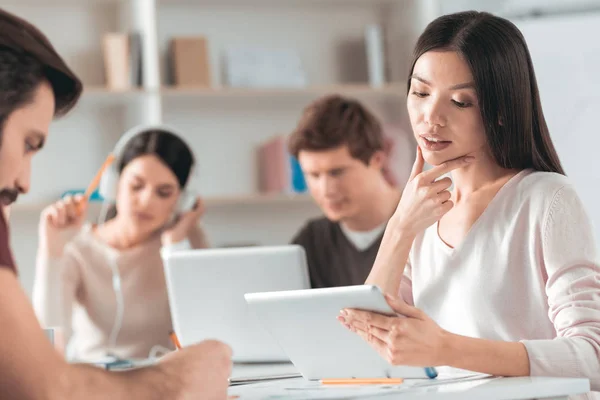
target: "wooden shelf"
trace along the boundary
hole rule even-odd
[[[380,87],[373,87],[366,84],[340,84],[338,85],[310,86],[303,88],[230,88],[226,87],[220,88],[190,87],[164,87],[160,92],[166,97],[182,97],[186,96],[203,97],[286,97],[303,96],[322,95],[330,93],[334,93],[360,95],[379,95],[404,96],[401,85],[397,84],[390,84]]]
[[[242,206],[247,205],[265,205],[288,204],[308,204],[312,202],[312,198],[307,194],[250,194],[252,195],[228,196],[222,196],[208,197],[205,199],[205,203],[208,207],[215,206],[238,205]]]
[[[281,205],[306,204],[312,204],[312,198],[307,194],[250,194],[246,195],[218,196],[208,196],[203,198],[206,206],[210,208],[229,206],[236,207],[240,206]],[[31,202],[25,202],[17,203],[11,207],[11,212],[15,213],[20,212],[41,212],[47,206],[57,200],[49,200],[46,202],[39,201]],[[102,202],[95,202],[90,203],[90,212],[94,213],[99,211]]]
[[[216,5],[226,5],[230,6],[242,5],[247,6],[248,4],[285,6],[286,5],[309,5],[313,6],[326,5],[338,5],[341,3],[344,5],[360,5],[377,6],[402,4],[401,0],[157,0],[158,5]]]
[[[295,5],[299,4],[304,5],[308,4],[317,6],[321,4],[325,5],[330,4],[353,4],[372,5],[376,6],[383,5],[392,5],[400,3],[400,0],[156,0],[158,5],[212,5],[216,4],[221,5],[247,5],[250,1],[252,4],[283,5]],[[32,5],[51,6],[60,5],[83,6],[119,4],[126,2],[130,0],[4,0],[3,5]]]
[[[117,4],[124,3],[128,0],[4,0],[2,5],[14,5],[23,6],[21,5],[29,6],[31,5],[52,7],[58,5],[62,5],[84,7],[98,5],[112,5]]]
[[[107,87],[99,86],[91,86],[89,85],[84,87],[84,95],[105,96],[125,95],[149,93],[148,91],[142,88],[134,88],[118,90],[119,89],[112,89]]]
[[[150,92],[140,88],[135,88],[123,90],[116,90],[98,86],[85,86],[79,104],[87,104],[112,106],[117,105],[126,105],[137,101]]]
[[[140,88],[135,88],[124,90],[114,90],[98,86],[86,86],[80,102],[92,102],[110,105],[123,104],[139,100],[144,96],[159,94],[164,100],[181,100],[242,99],[300,99],[311,98],[329,94],[338,94],[362,98],[377,97],[384,97],[405,98],[404,86],[400,84],[390,84],[380,87],[374,87],[364,84],[310,86],[303,88],[266,88],[262,89],[246,88],[230,88],[226,87],[220,88],[192,87],[164,87],[159,90],[148,90]]]

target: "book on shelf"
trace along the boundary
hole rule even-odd
[[[192,86],[211,87],[211,71],[209,61],[208,42],[206,38],[202,36],[196,36],[194,37],[175,37],[171,39],[169,49],[168,66],[171,84],[178,86]]]
[[[105,34],[102,41],[105,78],[107,88],[115,90],[125,90],[134,87],[138,87],[142,85],[142,35],[138,32],[132,32],[130,33],[109,33]]]
[[[137,32],[133,32],[129,34],[130,52],[129,50],[130,66],[130,78],[133,86],[139,87],[143,86],[143,78],[142,71],[143,73],[142,62],[142,37],[141,33]]]
[[[289,153],[287,149],[287,139],[285,135],[279,135],[267,141],[259,146],[257,151],[259,182],[259,191],[262,193],[274,194],[272,193],[287,194],[305,193],[307,190],[306,182],[298,160]]]

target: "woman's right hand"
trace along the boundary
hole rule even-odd
[[[463,156],[440,164],[427,171],[423,171],[424,161],[420,147],[417,147],[417,155],[409,180],[404,189],[401,199],[393,217],[396,222],[396,226],[403,232],[413,237],[420,233],[439,220],[445,214],[452,209],[453,205],[449,189],[453,181],[448,177],[437,180],[441,176],[458,168],[464,167],[474,160],[474,156]]]
[[[87,201],[83,196],[79,195],[74,197],[68,196],[47,207],[42,211],[39,229],[40,250],[44,252],[51,257],[61,257],[66,244],[76,236],[85,220],[87,208]]]

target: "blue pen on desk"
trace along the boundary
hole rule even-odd
[[[425,367],[425,371],[428,377],[432,379],[436,378],[438,375],[437,370],[433,367]]]

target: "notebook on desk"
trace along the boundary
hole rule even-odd
[[[250,364],[235,364],[233,368],[231,376],[229,380],[230,386],[234,386],[268,381],[288,379],[298,378],[302,376],[291,363],[273,363],[257,364],[254,363]]]

